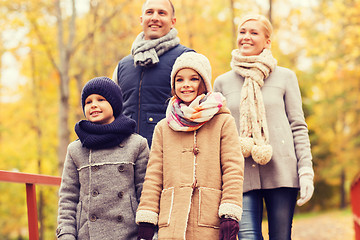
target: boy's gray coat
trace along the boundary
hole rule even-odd
[[[137,226],[135,223],[135,215],[142,189],[143,181],[145,174],[149,151],[146,139],[137,134],[132,134],[129,138],[125,140],[118,146],[109,149],[91,150],[82,146],[79,140],[73,142],[69,144],[62,177],[62,181],[59,193],[59,206],[57,235],[58,239],[128,239],[126,240],[136,239],[137,233]]]

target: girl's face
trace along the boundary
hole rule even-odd
[[[85,103],[84,109],[85,115],[88,121],[99,124],[108,124],[114,121],[116,119],[113,115],[113,111],[112,107],[108,101],[102,96],[97,94],[91,94],[86,98]]]
[[[237,38],[238,47],[241,53],[241,55],[246,56],[258,55],[262,52],[264,48],[269,48],[270,46],[271,41],[270,39],[266,37],[265,32],[264,26],[258,21],[254,20],[248,20],[250,21],[246,21],[243,25],[239,27],[238,37]]]
[[[177,72],[177,73],[174,80],[175,92],[176,96],[182,100],[186,105],[188,105],[199,95],[200,95],[205,92],[205,88],[201,86],[203,85],[201,76],[194,70],[189,68],[184,68]]]

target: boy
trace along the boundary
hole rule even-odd
[[[136,239],[137,229],[135,222],[135,212],[137,208],[143,184],[149,151],[146,139],[135,133],[135,122],[122,114],[122,107],[123,101],[120,87],[110,79],[106,77],[98,77],[91,80],[84,86],[81,96],[82,106],[86,120],[79,121],[75,126],[75,131],[79,139],[69,144],[62,177],[62,181],[59,192],[58,227],[56,231],[57,238],[62,240],[66,239]]]

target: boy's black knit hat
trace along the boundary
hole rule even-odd
[[[102,96],[109,102],[112,107],[113,111],[113,114],[115,118],[119,116],[122,112],[123,100],[121,88],[113,81],[109,78],[105,77],[97,77],[92,79],[86,83],[82,90],[81,99],[82,107],[84,111],[85,103],[85,101],[88,96],[92,94],[97,94]]]

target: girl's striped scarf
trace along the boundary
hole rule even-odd
[[[259,55],[253,56],[242,56],[239,50],[237,49],[232,51],[232,57],[231,66],[234,71],[245,78],[241,92],[240,107],[240,129],[239,131],[242,150],[244,157],[248,157],[251,155],[254,161],[263,165],[270,161],[272,154],[272,148],[269,142],[269,135],[261,89],[264,84],[264,81],[274,69],[277,64],[276,60],[269,49],[264,49]]]
[[[225,99],[221,93],[217,93],[208,92],[210,93],[200,95],[195,98],[188,106],[184,104],[181,100],[174,96],[171,98],[166,111],[166,117],[169,127],[175,131],[194,131],[198,129],[215,115],[224,104]]]

